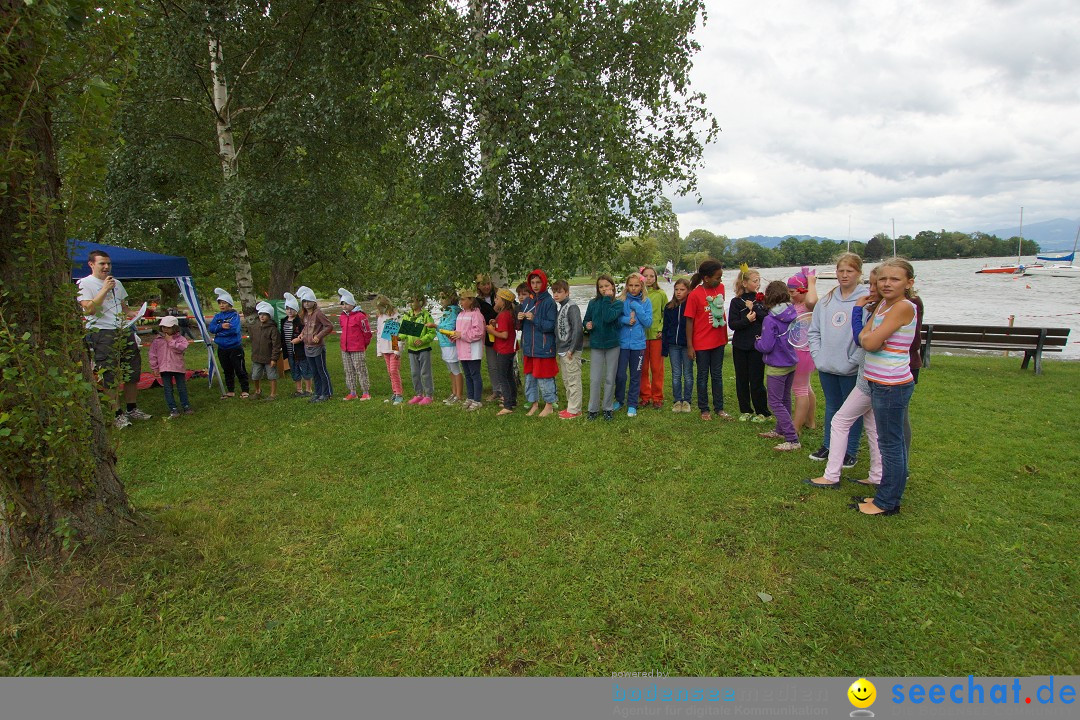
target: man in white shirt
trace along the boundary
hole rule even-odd
[[[99,373],[115,409],[116,417],[115,423],[118,428],[128,427],[132,419],[147,420],[152,417],[137,407],[137,382],[141,372],[141,355],[138,342],[133,329],[124,330],[123,325],[128,316],[127,293],[122,284],[111,276],[111,259],[107,253],[96,249],[89,254],[88,263],[92,274],[78,281],[79,292],[78,297],[87,331],[86,340],[95,371]],[[124,383],[123,391],[126,408],[119,407],[115,386],[118,381]],[[122,374],[117,378],[118,368]]]

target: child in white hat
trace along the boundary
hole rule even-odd
[[[208,325],[208,331],[215,336],[214,342],[218,349],[219,364],[226,384],[227,391],[224,397],[229,398],[235,397],[235,383],[238,378],[241,389],[241,397],[245,398],[249,397],[249,386],[245,354],[242,339],[242,325],[239,313],[234,309],[232,296],[222,288],[214,288],[220,311],[215,314]]]
[[[276,363],[281,351],[281,339],[278,327],[273,321],[274,309],[270,303],[263,301],[256,305],[258,317],[250,331],[253,364],[251,378],[254,384],[255,398],[260,399],[262,395],[261,381],[264,377],[270,381],[270,394],[267,400],[276,400],[276,386],[278,375]]]
[[[188,340],[179,333],[178,319],[171,315],[160,318],[159,335],[151,342],[148,355],[150,366],[154,375],[162,384],[165,400],[170,412],[170,418],[178,418],[182,410],[184,414],[193,414],[187,393],[184,353],[189,344]],[[180,406],[178,408],[174,395],[174,386],[179,396]]]
[[[288,369],[295,384],[294,397],[311,397],[313,384],[312,374],[306,360],[302,344],[302,323],[299,317],[300,306],[298,298],[291,293],[285,292],[284,296],[285,300],[285,316],[281,319],[279,328],[282,344],[282,356],[288,363]]]
[[[345,374],[345,380],[348,392],[343,400],[370,400],[370,382],[365,353],[373,335],[367,315],[358,305],[353,294],[344,288],[338,289],[342,311],[339,316],[340,328],[340,348]],[[358,396],[357,390],[362,391]]]
[[[301,302],[302,340],[306,361],[312,372],[314,383],[314,394],[308,401],[313,403],[324,402],[332,396],[332,383],[326,365],[326,356],[325,337],[333,331],[334,327],[318,307],[315,293],[307,286],[301,286],[296,293]]]

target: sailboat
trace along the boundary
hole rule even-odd
[[[1080,266],[1075,265],[1075,258],[1078,242],[1080,242],[1080,228],[1078,228],[1077,236],[1074,240],[1074,246],[1071,253],[1044,256],[1038,255],[1037,260],[1052,262],[1055,264],[1038,264],[1024,268],[1023,276],[1076,277],[1080,277]]]
[[[995,267],[985,266],[981,269],[976,271],[977,274],[1020,274],[1024,272],[1025,268],[1021,263],[1021,255],[1023,236],[1022,237],[1023,223],[1023,207],[1021,207],[1020,220],[1020,229],[1019,233],[1017,258],[1015,264],[1004,265]]]

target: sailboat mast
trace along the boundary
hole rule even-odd
[[[1023,206],[1021,206],[1020,219],[1020,227],[1018,245],[1017,265],[1021,264],[1020,263],[1023,234]]]

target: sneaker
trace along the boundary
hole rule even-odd
[[[770,430],[770,431],[759,433],[759,437],[767,439],[774,439],[783,437],[782,435],[774,430]]]
[[[445,399],[444,398],[443,405],[450,406],[459,402],[459,398],[456,395],[452,394]]]
[[[692,407],[689,401],[682,401],[682,413],[692,413]]]
[[[423,398],[419,395],[414,395],[408,402],[408,404],[413,405],[415,405],[419,403]]]
[[[797,442],[785,442],[777,445],[772,448],[776,451],[783,452],[800,450],[802,448],[801,443]]]
[[[126,413],[121,413],[115,417],[114,426],[118,429],[122,429],[127,427],[131,425],[131,421]]]
[[[195,412],[192,408],[188,407],[183,409],[183,414],[187,415],[191,415],[195,414]]]
[[[612,421],[613,419],[613,411],[603,411],[603,419],[606,421]]]
[[[632,407],[629,407],[627,412],[627,416],[632,418],[637,416],[637,408],[630,406]]]
[[[309,403],[318,403],[327,401],[329,398],[329,396],[317,395],[312,395],[309,400]]]
[[[716,413],[716,417],[723,420],[728,421],[733,421],[735,418],[724,410],[721,410]]]
[[[562,419],[574,419],[580,417],[582,413],[572,413],[567,410],[563,410],[558,413],[558,416]]]
[[[842,467],[846,469],[852,468],[858,463],[857,457],[847,454],[845,454]]]
[[[613,411],[619,411],[622,406],[622,405],[619,401],[615,401],[613,405]]]
[[[270,395],[265,398],[265,401],[269,402],[278,400],[276,395]]]
[[[682,401],[677,401],[673,403],[672,410],[673,413],[682,413]]]
[[[662,402],[660,401],[654,401],[651,406],[655,409],[662,409]]]
[[[597,420],[600,414],[601,413],[597,412],[589,411],[588,414],[587,418],[590,422],[591,421]]]
[[[743,422],[750,421],[753,417],[752,413],[746,412],[739,415],[739,421]]]
[[[814,452],[809,454],[809,458],[813,460],[820,461],[827,461],[829,453],[829,450],[823,446]]]
[[[424,396],[416,405],[430,405],[433,401],[432,397],[428,396]]]
[[[130,419],[139,420],[149,420],[152,416],[149,414],[136,407],[136,408],[126,413]]]
[[[466,407],[466,411],[476,411],[482,407],[482,403],[478,401],[469,401],[472,403]]]
[[[756,414],[751,417],[750,421],[754,423],[762,423],[769,422],[770,418],[767,416],[760,414]]]
[[[182,415],[181,414],[178,410],[172,410],[169,415],[169,419],[173,419],[178,418]]]
[[[394,395],[391,400],[392,405],[399,405],[404,403],[403,396],[398,395]]]
[[[362,401],[366,401],[371,399],[371,394],[364,392],[358,399]]]
[[[354,393],[350,393],[348,394],[341,399],[344,401],[349,401],[357,399],[357,395]]]
[[[292,395],[292,397],[297,398],[306,396],[306,393],[302,391],[295,391]]]

